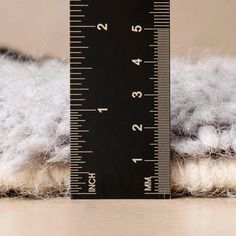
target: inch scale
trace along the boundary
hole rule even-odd
[[[70,47],[71,79],[71,198],[76,199],[127,199],[170,198],[170,149],[169,144],[170,120],[170,11],[169,0],[131,0],[127,1],[95,0],[70,0],[70,37],[71,43]]]

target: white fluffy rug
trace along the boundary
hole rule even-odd
[[[2,57],[0,59],[0,194],[14,194],[42,196],[44,197],[63,194],[66,194],[69,184],[69,124],[69,66],[54,60],[46,60],[37,63],[33,62],[22,63]]]
[[[18,194],[26,196],[35,196],[39,197],[56,196],[68,194],[69,188],[69,66],[54,60],[43,60],[39,62],[18,62],[3,56],[0,59],[0,195]],[[212,57],[208,59],[203,59],[196,63],[187,62],[181,59],[172,59],[172,70],[172,114],[171,118],[172,130],[172,187],[175,194],[211,195],[220,194],[233,195],[236,191],[236,59]]]
[[[172,78],[171,101],[172,113],[171,117],[172,131],[172,137],[171,146],[173,151],[172,158],[172,185],[174,190],[178,192],[184,192],[196,195],[223,194],[234,194],[236,191],[236,59],[216,57],[212,57],[207,59],[202,59],[197,62],[193,63],[178,59],[172,60]]]

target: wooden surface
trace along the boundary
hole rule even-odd
[[[1,235],[6,236],[46,236],[50,235],[63,236],[124,236],[147,236],[152,235],[159,236],[210,236],[235,235],[236,203],[236,199],[183,199],[165,200],[129,201],[125,200],[121,201],[73,201],[69,199],[43,200],[32,200],[2,199],[0,202],[0,217]]]

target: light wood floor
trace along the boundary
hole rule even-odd
[[[82,236],[92,235],[99,236],[137,236],[141,235],[172,236],[178,235],[183,236],[210,236],[235,235],[236,223],[236,199],[180,199],[160,201],[153,200],[147,201],[78,201],[67,199],[45,200],[32,200],[2,199],[0,202],[0,235],[7,236]]]

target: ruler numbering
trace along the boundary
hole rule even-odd
[[[169,122],[170,114],[170,71],[169,67],[170,61],[170,0],[147,1],[141,0],[132,1],[128,4],[138,11],[136,16],[129,15],[130,6],[124,9],[119,3],[112,4],[109,0],[94,1],[88,0],[70,0],[70,49],[71,99],[71,194],[73,198],[170,198],[170,157],[169,140],[170,126]],[[124,14],[122,19],[115,13],[122,9]],[[148,18],[147,23],[141,14]]]

